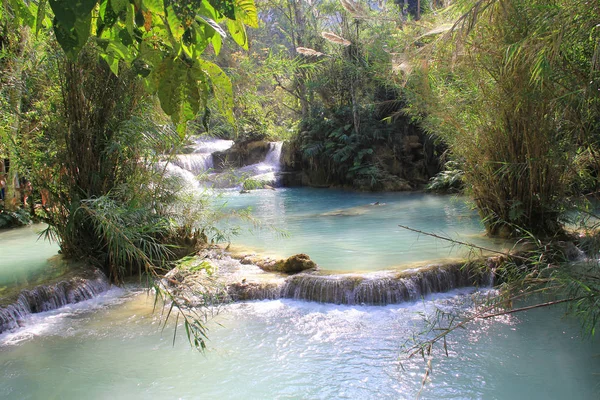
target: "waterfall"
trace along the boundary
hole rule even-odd
[[[281,169],[281,160],[280,162],[283,142],[269,142],[269,149],[263,161],[259,163],[250,165],[243,167],[236,171],[236,175],[245,175],[256,181],[259,181],[265,184],[276,186],[278,185],[278,174]]]
[[[215,173],[208,175],[204,184],[208,183],[215,187],[233,187],[240,186],[240,182],[249,179],[265,184],[274,186],[278,186],[278,174],[281,169],[282,142],[270,142],[268,150],[263,161],[257,163],[244,166],[231,172]],[[226,151],[233,146],[234,142],[228,140],[205,139],[197,141],[192,147],[193,153],[181,154],[176,156],[167,168],[169,174],[182,177],[189,187],[198,187],[197,175],[209,171],[214,168],[213,153]]]
[[[384,305],[415,301],[430,294],[445,292],[462,287],[475,286],[488,286],[492,280],[492,273],[488,271],[462,264],[449,264],[445,265],[430,266],[419,270],[406,271],[399,273],[388,273],[324,275],[309,273],[303,273],[288,277],[282,284],[254,282],[236,283],[228,285],[228,291],[233,300],[256,300],[284,298],[325,303],[352,305]]]
[[[180,180],[181,184],[182,184],[187,188],[195,188],[199,186],[199,183],[194,173],[177,165],[173,163],[168,163],[166,166],[166,170],[167,176],[174,177]],[[164,163],[159,163],[159,168],[165,168]]]
[[[279,171],[281,168],[281,160],[280,162],[281,157],[283,142],[270,142],[269,150],[265,158],[264,163],[272,167],[274,171]]]
[[[22,322],[29,314],[43,312],[53,310],[64,306],[68,304],[72,304],[91,299],[101,293],[109,289],[110,285],[106,277],[101,271],[95,269],[85,277],[76,277],[50,285],[41,285],[29,290],[23,290],[18,296],[14,303],[0,308],[0,333],[13,329],[18,328]]]
[[[226,150],[232,147],[234,143],[232,140],[212,139],[198,139],[191,147],[194,152],[187,154],[179,154],[172,163],[183,169],[191,172],[195,175],[208,171],[214,167],[212,153]]]
[[[213,168],[213,161],[211,153],[207,154],[203,153],[194,153],[190,154],[180,154],[171,162],[175,165],[183,169],[191,172],[196,175],[209,170]]]

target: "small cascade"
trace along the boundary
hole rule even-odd
[[[171,162],[175,165],[196,175],[200,174],[209,170],[213,168],[213,163],[212,154],[196,153],[190,154],[180,154]]]
[[[283,142],[271,142],[270,145],[269,151],[266,156],[264,162],[266,164],[272,166],[274,171],[279,171],[281,168],[281,160],[280,162],[281,157]]]
[[[174,177],[180,180],[181,184],[188,188],[196,188],[200,185],[194,173],[179,166],[173,163],[169,163],[164,167],[164,162],[160,167],[160,168],[165,168],[166,173],[167,176]]]
[[[38,313],[53,310],[64,306],[68,304],[72,304],[91,299],[101,293],[109,289],[110,285],[105,275],[96,269],[86,277],[76,277],[50,285],[41,285],[29,290],[23,290],[14,303],[0,309],[0,333],[19,327],[22,320],[32,313]]]
[[[463,264],[451,264],[443,266],[434,266],[419,270],[404,272],[396,275],[390,274],[342,275],[323,276],[311,274],[300,274],[287,279],[281,293],[281,297],[295,299],[329,303],[353,305],[357,304],[372,305],[379,305],[396,304],[409,301],[414,301],[433,293],[440,293],[463,287],[487,285],[489,281],[489,273],[482,273],[477,269],[465,268]]]
[[[288,277],[284,282],[270,282],[266,283],[245,281],[227,285],[227,291],[233,300],[258,300],[284,298],[325,303],[352,305],[387,305],[419,300],[423,296],[435,293],[440,293],[463,287],[474,286],[489,286],[492,281],[492,272],[481,272],[479,269],[466,267],[462,264],[450,264],[439,266],[431,266],[420,270],[406,271],[399,273],[379,273],[358,275],[354,274],[328,275],[322,275],[311,273],[304,273]]]
[[[254,180],[273,186],[278,186],[278,176],[277,176],[281,169],[281,162],[282,142],[269,142],[269,149],[263,161],[259,163],[250,165],[243,167],[236,171],[236,175],[241,176],[245,176]]]
[[[197,175],[210,170],[214,167],[213,158],[213,153],[219,151],[224,151],[232,147],[234,143],[232,140],[210,139],[198,139],[191,147],[194,152],[187,154],[179,154],[173,161],[174,164],[183,169]]]

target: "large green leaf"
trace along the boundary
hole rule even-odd
[[[181,40],[185,30],[184,29],[182,21],[178,17],[175,11],[172,6],[167,6],[167,19],[169,26],[170,31],[175,40],[179,41]]]
[[[248,41],[246,33],[244,24],[239,20],[227,20],[227,26],[230,33],[235,42],[239,45],[246,50],[248,50]]]
[[[143,2],[143,6],[149,11],[153,13],[161,16],[165,16],[164,4],[163,0],[144,0]]]
[[[35,16],[32,13],[23,0],[9,0],[9,3],[11,6],[15,15],[19,22],[31,28],[34,28],[36,20]]]
[[[241,19],[241,22],[253,28],[258,28],[258,16],[257,11],[254,0],[235,0],[236,6],[236,19]]]
[[[222,36],[217,34],[215,34],[212,38],[212,40],[211,40],[215,54],[218,55],[220,52],[222,45]]]
[[[235,13],[235,4],[234,0],[208,0],[209,2],[214,8],[217,12],[226,17],[233,20],[236,18]]]
[[[61,22],[67,25],[74,25],[76,18],[84,18],[92,12],[98,1],[99,0],[48,0],[56,18]]]
[[[100,55],[102,59],[104,59],[107,63],[111,71],[116,75],[118,75],[119,69],[119,59],[112,54],[105,53]]]
[[[221,112],[225,115],[229,122],[234,123],[233,108],[233,93],[231,81],[222,69],[216,64],[203,60],[199,60],[200,67],[205,74],[209,77],[212,85],[213,92],[217,101],[217,104]]]
[[[96,5],[97,0],[79,0],[75,1],[63,0],[49,0],[49,3],[54,13],[55,17],[53,22],[56,38],[63,50],[70,58],[74,59],[87,41],[90,35],[90,31],[92,15],[92,11]]]
[[[198,16],[196,19],[197,22],[206,24],[207,25],[214,29],[220,36],[225,37],[227,36],[225,32],[217,22],[205,16]]]
[[[86,18],[80,18],[76,19],[74,25],[70,27],[57,20],[56,16],[53,22],[56,39],[67,56],[74,60],[87,41],[90,35],[91,15]]]
[[[167,57],[159,66],[156,72],[156,79],[158,79],[157,92],[163,110],[170,116],[172,120],[178,127],[178,132],[183,133],[181,129],[186,127],[181,125],[192,119],[198,114],[199,110],[204,108],[204,104],[205,94],[200,92],[206,92],[199,84],[197,76],[194,72],[194,68],[181,60]]]
[[[127,0],[110,0],[110,4],[114,12],[118,15],[127,10],[127,6],[129,5],[129,1]]]

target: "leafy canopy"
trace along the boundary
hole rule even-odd
[[[69,59],[75,60],[86,43],[91,40],[98,46],[101,56],[108,64],[114,74],[118,74],[120,62],[125,62],[132,66],[143,79],[150,93],[157,94],[163,109],[178,127],[178,132],[183,136],[186,122],[192,119],[201,111],[206,111],[208,94],[214,94],[223,113],[232,121],[233,94],[230,81],[219,66],[202,58],[209,45],[217,55],[221,51],[222,41],[227,35],[221,24],[225,25],[227,30],[236,43],[245,49],[249,47],[245,26],[258,27],[258,18],[254,0],[41,0],[37,1],[7,0],[0,4],[0,15],[8,11],[19,26],[28,26],[37,33],[43,28],[52,26],[57,41]]]

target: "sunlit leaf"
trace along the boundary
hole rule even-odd
[[[254,0],[235,0],[237,13],[235,18],[238,19],[241,17],[241,22],[253,28],[258,28],[258,17],[257,10],[255,5]]]
[[[230,33],[235,42],[243,48],[247,50],[248,48],[248,41],[246,33],[244,24],[239,20],[227,20],[227,26]]]
[[[181,20],[179,19],[172,6],[167,6],[167,20],[169,25],[170,31],[173,36],[178,42],[182,37],[185,31]]]
[[[32,13],[23,0],[9,0],[9,4],[10,3],[14,11],[16,16],[23,24],[33,28],[36,23],[36,19]]]
[[[217,104],[220,110],[232,124],[234,120],[233,113],[233,93],[231,81],[220,67],[213,63],[202,60],[199,62],[202,69],[209,77],[213,88],[215,97],[217,100]]]
[[[129,5],[129,1],[127,0],[110,0],[110,4],[114,12],[118,15],[126,10],[128,5]]]
[[[233,0],[208,0],[209,2],[214,8],[217,12],[232,20],[236,18],[235,13],[235,4]]]
[[[209,26],[215,30],[219,35],[223,37],[223,38],[227,36],[225,32],[216,21],[215,21],[210,18],[203,16],[199,16],[195,19],[199,22],[207,24]]]
[[[164,4],[163,0],[144,0],[143,4],[146,8],[149,11],[153,13],[161,16],[165,16]]]

